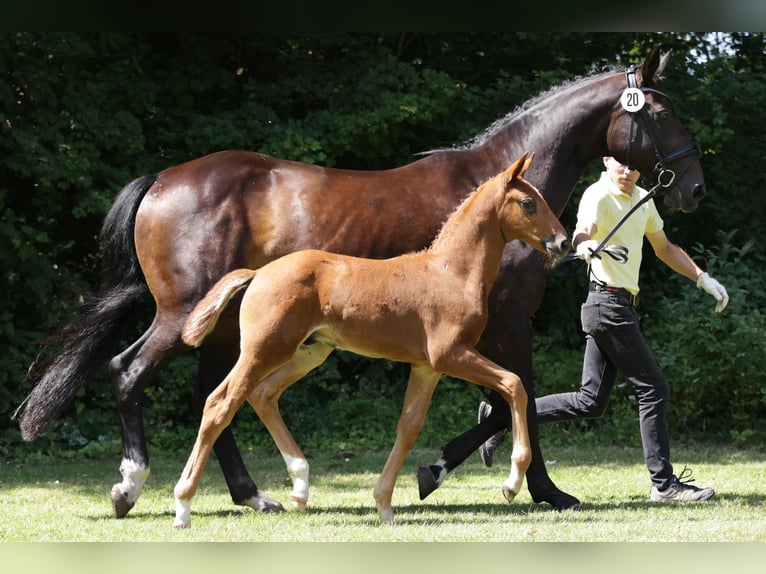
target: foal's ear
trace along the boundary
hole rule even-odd
[[[520,177],[523,177],[529,168],[534,157],[534,152],[525,152],[522,156],[507,169],[505,173],[508,182]]]

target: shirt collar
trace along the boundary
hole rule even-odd
[[[641,197],[643,189],[640,186],[636,185],[632,196],[622,191],[608,176],[607,172],[603,171],[601,174],[601,181],[606,187],[611,194],[624,199],[629,199]]]

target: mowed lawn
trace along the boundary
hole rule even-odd
[[[290,484],[280,455],[273,453],[246,453],[246,463],[261,489],[288,507],[287,513],[261,515],[232,503],[216,461],[211,460],[192,506],[192,529],[173,529],[173,487],[185,462],[182,457],[153,457],[152,473],[134,510],[123,520],[113,520],[108,494],[112,484],[119,480],[119,459],[3,463],[0,467],[0,541],[82,541],[115,542],[137,541],[324,542],[749,542],[766,541],[766,456],[763,452],[734,450],[721,447],[672,448],[677,472],[686,464],[693,469],[697,484],[714,486],[717,495],[708,502],[692,504],[657,504],[649,502],[649,482],[640,449],[609,447],[549,447],[544,449],[550,473],[556,483],[584,501],[581,511],[554,512],[547,504],[533,504],[526,487],[511,505],[502,498],[501,485],[508,472],[509,445],[498,450],[493,468],[485,468],[476,453],[450,476],[442,487],[420,502],[415,474],[419,464],[437,460],[437,450],[415,450],[409,455],[394,491],[395,525],[380,525],[371,494],[387,453],[310,453],[311,486],[308,510],[300,514],[289,508]]]

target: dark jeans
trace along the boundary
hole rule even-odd
[[[641,436],[646,464],[653,484],[662,490],[666,488],[673,472],[669,457],[669,435],[666,412],[669,395],[669,386],[652,355],[640,330],[640,319],[636,310],[622,294],[591,291],[581,309],[582,328],[586,335],[586,346],[583,363],[581,387],[579,391],[548,395],[536,399],[537,419],[540,423],[599,417],[605,412],[618,372],[625,376],[634,387],[637,396]]]

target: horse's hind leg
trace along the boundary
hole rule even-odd
[[[140,495],[144,483],[150,472],[141,401],[144,390],[158,368],[168,363],[186,349],[180,339],[180,326],[175,323],[162,321],[156,318],[151,327],[127,349],[112,359],[110,363],[110,368],[117,401],[122,431],[123,445],[123,454],[120,470],[123,480],[112,487],[111,494],[114,518],[122,518],[131,510]]]
[[[401,414],[397,426],[396,440],[374,489],[374,497],[381,522],[391,524],[394,520],[394,515],[392,507],[392,495],[395,483],[405,459],[415,442],[421,430],[435,388],[442,375],[426,365],[412,365]]]
[[[290,360],[258,384],[248,398],[248,400],[271,435],[284,460],[293,484],[291,500],[296,510],[303,511],[308,501],[309,483],[309,464],[283,420],[278,407],[278,400],[284,390],[302,378],[313,369],[323,363],[334,348],[323,343],[316,341],[310,344],[301,345]]]

